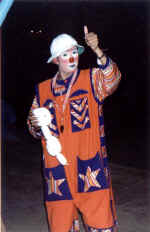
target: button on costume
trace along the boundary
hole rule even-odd
[[[110,172],[109,168],[105,141],[103,107],[104,99],[115,91],[120,81],[121,75],[116,64],[108,56],[105,66],[98,61],[95,68],[80,70],[79,69],[65,80],[59,79],[57,74],[49,79],[39,84],[36,88],[36,94],[31,109],[32,110],[39,107],[44,107],[48,109],[52,118],[51,124],[49,126],[49,130],[52,135],[59,139],[62,149],[62,153],[65,157],[67,161],[67,165],[63,165],[57,160],[55,156],[51,156],[46,149],[46,143],[41,131],[35,129],[28,119],[29,130],[35,138],[40,138],[43,146],[44,173],[45,181],[45,198],[49,224],[52,232],[75,232],[80,231],[77,211],[80,211],[87,231],[100,232],[114,232],[116,227],[116,215],[114,201],[112,192]],[[69,88],[70,89],[64,112],[62,108]]]

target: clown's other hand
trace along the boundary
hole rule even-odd
[[[88,30],[87,26],[84,26],[84,32],[86,45],[87,44],[95,53],[98,47],[99,42],[97,34],[93,32],[88,32]]]
[[[32,110],[31,109],[29,113],[28,120],[30,121],[32,128],[33,126],[36,130],[40,130],[41,127],[38,125],[38,118],[34,115]]]

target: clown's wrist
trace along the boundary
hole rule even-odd
[[[94,51],[97,56],[98,57],[102,57],[100,56],[104,53],[103,52],[99,47],[98,45],[94,50]]]
[[[99,62],[101,65],[105,65],[107,61],[107,58],[105,54],[103,53],[102,52],[101,56],[97,56],[97,58]]]

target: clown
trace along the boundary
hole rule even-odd
[[[90,47],[97,57],[97,62],[96,67],[89,69],[79,70],[78,65],[79,61],[79,57],[85,50],[83,46],[79,45],[73,37],[67,34],[62,34],[54,38],[50,46],[51,57],[48,59],[48,63],[55,63],[58,67],[58,71],[54,77],[40,83],[36,88],[36,92],[27,122],[31,133],[34,137],[41,140],[43,148],[44,171],[45,183],[45,202],[47,211],[49,226],[51,232],[75,232],[80,231],[79,225],[78,212],[82,215],[86,231],[91,232],[116,232],[116,214],[112,191],[110,172],[108,164],[105,140],[103,112],[102,108],[105,98],[112,94],[117,88],[121,79],[121,75],[116,64],[112,60],[111,58],[104,54],[99,45],[99,40],[97,35],[92,32],[88,32],[87,26],[84,26],[85,43]],[[34,110],[38,108],[42,113],[41,109],[46,108],[50,119],[47,124],[44,124],[45,119],[36,115]],[[60,152],[66,162],[63,163],[58,157]],[[43,130],[43,126],[46,126],[46,134]],[[49,148],[46,144],[49,137]]]

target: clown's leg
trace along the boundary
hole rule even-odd
[[[80,231],[79,226],[79,221],[77,211],[74,205],[72,200],[63,200],[59,201],[52,201],[47,203],[49,204],[46,204],[47,213],[49,226],[50,228],[50,232],[78,232]]]

